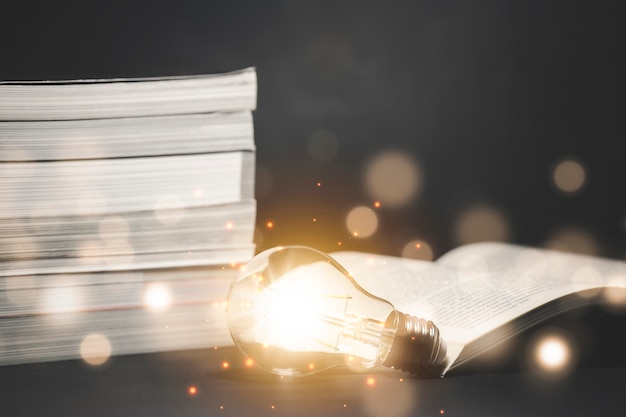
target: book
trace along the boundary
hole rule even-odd
[[[75,359],[81,358],[81,343],[91,335],[98,335],[108,342],[110,352],[106,356],[190,349],[209,348],[231,344],[230,337],[225,324],[224,309],[221,303],[198,303],[171,306],[164,311],[151,311],[142,307],[102,310],[94,312],[43,314],[11,317],[1,320],[0,354],[0,365]]]
[[[222,74],[146,78],[95,79],[62,81],[0,81],[0,120],[8,121],[29,120],[61,120],[100,119],[163,115],[204,113],[234,111],[254,108],[256,104],[256,72],[252,67],[243,70]]]
[[[249,152],[221,152],[187,155],[163,156],[156,157],[34,162],[5,162],[0,165],[0,175],[3,181],[0,191],[0,219],[22,217],[25,212],[34,211],[38,216],[63,215],[111,214],[123,212],[149,210],[165,210],[206,205],[226,204],[253,198],[253,154]]]
[[[572,309],[591,304],[601,305],[613,311],[626,311],[626,262],[500,243],[476,243],[454,249],[433,262],[354,252],[338,252],[330,255],[348,270],[357,282],[370,293],[390,301],[398,311],[432,321],[436,324],[447,344],[448,362],[445,373],[462,365],[493,347],[541,322]]]
[[[82,340],[95,333],[112,347],[112,354],[136,353],[209,346],[224,343],[228,335],[224,325],[224,290],[236,275],[236,266],[253,256],[256,203],[254,196],[255,150],[252,113],[256,103],[256,73],[251,68],[224,74],[137,79],[22,82],[10,81],[0,82],[0,316],[0,365],[80,358]],[[150,293],[157,289],[156,300]]]
[[[172,268],[86,273],[14,276],[5,280],[3,289],[0,293],[0,365],[81,358],[80,344],[87,335],[96,334],[106,338],[114,355],[223,346],[231,342],[226,324],[224,293],[238,272],[233,266],[187,267]],[[157,304],[145,299],[153,289],[167,296],[166,302],[157,299]]]
[[[182,209],[166,210],[156,213],[152,210],[118,213],[114,215],[52,216],[0,219],[0,260],[3,264],[0,277],[42,273],[64,273],[96,270],[99,262],[104,262],[112,256],[130,256],[132,261],[118,267],[125,269],[139,269],[151,266],[139,262],[138,257],[148,254],[160,254],[158,262],[164,264],[177,258],[181,252],[191,265],[192,256],[186,252],[214,251],[237,247],[249,251],[253,239],[256,204],[255,200],[243,200],[237,203],[211,206],[189,207]],[[110,269],[116,266],[103,264],[102,268]],[[210,256],[204,263],[215,263]]]
[[[138,117],[128,117],[112,119],[62,120],[44,121],[9,121],[0,123],[0,161],[14,162],[35,161],[72,160],[193,154],[213,152],[242,151],[255,151],[253,134],[252,115],[250,110],[242,111]]]

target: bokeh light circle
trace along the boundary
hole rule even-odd
[[[94,366],[99,366],[108,361],[112,351],[111,345],[107,337],[101,334],[88,334],[82,341],[80,345],[80,354],[82,359],[88,364]]]
[[[153,311],[162,311],[166,309],[170,306],[172,297],[169,288],[163,284],[159,283],[155,283],[148,286],[145,291],[144,296],[144,306]]]
[[[348,214],[346,218],[346,225],[348,230],[353,237],[362,238],[366,238],[374,234],[378,227],[378,217],[375,212],[368,207],[364,206],[359,206],[352,209]]]
[[[555,327],[548,327],[540,330],[531,337],[527,346],[526,356],[530,368],[536,376],[542,379],[549,380],[560,380],[568,376],[578,364],[579,354],[578,346],[575,340],[568,332],[563,329]]]
[[[623,314],[626,310],[626,275],[608,276],[606,286],[602,292],[602,297],[604,302],[602,306],[604,310],[614,314]]]
[[[426,242],[422,240],[411,240],[405,244],[400,255],[404,258],[414,259],[419,260],[428,261],[432,261],[434,257],[433,251],[430,245]]]
[[[465,209],[458,217],[456,222],[455,237],[457,243],[461,245],[466,244],[483,241],[509,241],[511,232],[509,222],[504,213],[494,207],[484,204],[476,204]]]
[[[559,191],[567,194],[578,193],[583,187],[587,180],[587,173],[585,168],[579,161],[568,158],[569,159],[564,159],[557,163],[553,169],[552,176],[553,183]]]
[[[413,385],[395,380],[391,381],[387,379],[380,381],[380,383],[371,377],[367,379],[362,392],[365,415],[371,417],[406,417],[411,415],[411,411],[415,408],[417,396]]]
[[[565,227],[554,232],[550,236],[543,245],[545,248],[560,251],[595,256],[600,253],[600,249],[595,237],[585,230],[573,226],[571,227]]]
[[[385,151],[372,158],[366,168],[364,175],[364,182],[366,191],[372,199],[380,202],[383,206],[390,207],[398,207],[406,205],[410,202],[417,196],[422,180],[420,171],[416,162],[408,155],[404,153],[396,151]]]
[[[158,197],[154,207],[154,215],[161,224],[169,226],[177,224],[185,218],[185,203],[180,196],[173,194],[163,194]]]

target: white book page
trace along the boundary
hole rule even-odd
[[[624,287],[625,263],[588,257],[572,258],[568,255],[545,251],[525,252],[529,249],[507,245],[494,244],[495,246],[477,246],[458,249],[435,263],[383,256],[351,252],[331,254],[334,258],[347,268],[358,283],[371,293],[389,300],[399,311],[431,320],[437,325],[449,347],[449,359],[452,364],[465,344],[507,323],[525,313],[552,300],[575,292],[610,285]],[[532,256],[538,256],[544,261],[540,262]]]

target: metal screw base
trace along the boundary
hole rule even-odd
[[[394,321],[397,321],[397,331],[392,343],[390,351],[383,365],[404,371],[420,377],[441,377],[447,363],[446,356],[447,347],[445,341],[441,338],[439,330],[433,322],[398,312]]]

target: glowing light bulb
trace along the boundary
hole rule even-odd
[[[387,301],[370,294],[358,285],[348,272],[332,258],[314,249],[298,246],[271,248],[254,257],[242,270],[230,289],[227,314],[231,336],[240,349],[260,367],[281,375],[299,376],[309,374],[335,366],[344,365],[369,369],[378,366],[389,366],[421,376],[441,376],[446,360],[446,346],[436,326],[431,322],[399,312]]]

